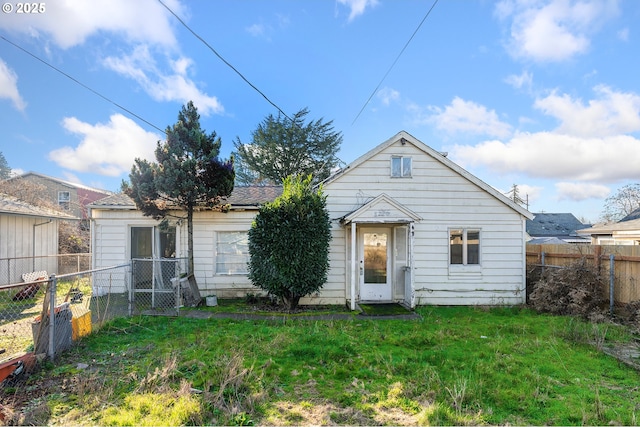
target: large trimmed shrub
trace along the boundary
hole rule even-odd
[[[330,221],[326,206],[326,197],[322,193],[322,188],[313,190],[311,175],[304,179],[299,176],[291,176],[285,179],[283,194],[273,202],[263,205],[255,219],[249,232],[249,277],[253,284],[272,295],[282,298],[290,309],[295,309],[301,297],[312,294],[320,290],[326,281],[329,263]]]

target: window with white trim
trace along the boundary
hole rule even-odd
[[[450,250],[450,265],[480,265],[480,229],[461,229],[449,229]]]
[[[61,208],[65,210],[69,210],[70,208],[70,192],[68,191],[58,191],[58,204]]]
[[[406,178],[411,177],[412,171],[412,158],[403,156],[393,156],[391,159],[391,177],[397,177]]]
[[[248,233],[245,231],[220,231],[216,233],[216,274],[248,274],[249,253],[248,246]]]

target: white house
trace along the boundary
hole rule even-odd
[[[357,302],[401,302],[410,307],[426,304],[459,305],[488,304],[519,304],[525,302],[525,222],[532,214],[456,164],[405,132],[400,132],[339,171],[322,184],[332,222],[329,277],[319,294],[303,299],[301,303],[332,304],[348,304],[354,309]],[[221,298],[242,296],[249,292],[258,293],[247,278],[247,232],[260,204],[275,198],[281,191],[279,187],[237,187],[228,202],[233,206],[228,213],[201,211],[194,215],[194,246],[195,276],[202,295],[215,294]],[[155,221],[142,215],[127,196],[117,195],[95,202],[91,207],[94,268],[116,265],[135,257],[186,256],[186,224],[179,222],[167,232],[159,230]]]

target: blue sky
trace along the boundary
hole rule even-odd
[[[346,164],[403,129],[435,149],[448,152],[449,158],[504,193],[515,183],[529,198],[531,212],[568,212],[590,221],[597,221],[606,198],[622,186],[640,181],[640,33],[640,2],[607,0],[439,0],[402,54],[398,56],[433,4],[433,0],[242,0],[163,0],[183,21],[289,116],[307,106],[310,119],[331,120],[344,139],[339,156]],[[122,178],[126,180],[135,156],[153,160],[153,151],[165,128],[175,122],[181,105],[192,99],[200,111],[202,127],[222,138],[222,156],[228,157],[236,138],[249,143],[253,129],[268,115],[279,111],[195,37],[158,0],[47,0],[42,14],[17,14],[18,2],[8,1],[13,10],[0,16],[0,91],[1,151],[16,172],[33,171],[99,188],[118,191]],[[25,53],[10,41],[144,119],[136,118]]]

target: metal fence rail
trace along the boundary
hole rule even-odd
[[[132,314],[178,315],[180,308],[183,304],[183,288],[180,284],[182,279],[186,276],[188,259],[184,258],[158,258],[154,259],[132,259],[132,276],[130,292],[130,299],[132,303]]]
[[[187,259],[144,259],[117,266],[58,275],[31,269],[44,266],[36,263],[28,263],[20,276],[24,282],[0,285],[0,384],[7,378],[8,368],[15,367],[28,357],[35,360],[37,354],[51,359],[70,347],[82,337],[99,329],[111,319],[139,314],[166,315],[178,315],[182,305],[196,305],[200,300],[199,292],[190,288],[190,278],[187,274]]]
[[[38,271],[46,271],[50,274],[55,274],[59,275],[91,270],[91,253],[82,253],[80,254],[63,254],[46,256],[26,257],[0,258],[0,285],[4,285],[21,282],[21,277],[23,273]]]
[[[130,263],[104,269],[87,271],[56,276],[51,274],[47,279],[0,286],[0,362],[31,352],[38,354],[44,353],[51,358],[72,345],[74,341],[98,329],[106,322],[116,317],[129,315],[130,311],[126,284],[130,276]]]

